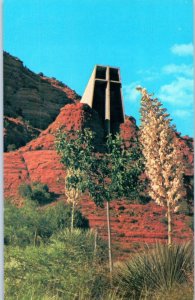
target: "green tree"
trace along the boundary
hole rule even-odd
[[[91,131],[87,129],[83,131],[75,131],[63,132],[59,130],[56,135],[55,144],[57,152],[60,155],[62,164],[65,166],[65,170],[66,174],[65,179],[65,194],[67,202],[72,205],[71,222],[71,232],[74,227],[74,222],[75,208],[78,204],[80,200],[81,194],[83,192],[86,190],[86,172],[89,167],[91,163],[90,160],[92,156],[92,152],[94,151],[93,144],[93,135]]]
[[[112,274],[112,260],[111,241],[110,218],[110,201],[119,197],[126,196],[130,198],[135,196],[139,191],[141,185],[138,184],[143,165],[139,147],[136,143],[134,147],[128,151],[125,147],[119,135],[114,138],[109,134],[106,140],[105,149],[104,153],[97,153],[94,151],[93,142],[94,135],[90,130],[85,129],[81,131],[65,133],[59,132],[56,139],[56,148],[61,157],[61,161],[69,172],[70,169],[71,171],[66,179],[65,189],[77,191],[77,193],[87,191],[98,207],[99,206],[104,207],[104,203],[106,203],[106,209],[108,233],[108,240],[109,262],[110,273]],[[76,203],[76,199],[72,199],[72,203]],[[72,209],[72,214],[74,214],[74,209]]]
[[[110,202],[114,199],[122,197],[127,197],[130,199],[136,198],[140,191],[142,186],[140,182],[139,177],[143,170],[143,165],[141,153],[139,148],[139,144],[135,142],[134,147],[128,150],[125,147],[122,140],[118,134],[113,139],[112,135],[108,135],[106,142],[105,149],[105,153],[94,155],[92,158],[91,168],[88,169],[88,187],[89,193],[92,198],[96,204],[101,206],[106,202],[106,209],[108,233],[108,240],[109,262],[110,273],[112,274],[112,268],[113,270],[112,261],[111,235],[110,218]]]
[[[141,136],[140,140],[142,145],[143,154],[145,158],[145,165],[146,173],[150,181],[150,187],[149,194],[156,203],[167,208],[168,232],[168,245],[171,246],[172,240],[171,236],[172,234],[172,222],[171,224],[172,214],[178,205],[178,201],[184,197],[185,193],[185,189],[183,183],[183,173],[184,165],[183,167],[181,152],[179,148],[178,140],[175,133],[175,127],[171,124],[171,120],[166,112],[166,109],[161,107],[162,105],[157,98],[152,99],[152,95],[147,93],[146,89],[140,87],[139,89],[142,95],[141,102]]]

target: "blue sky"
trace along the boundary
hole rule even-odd
[[[168,110],[179,132],[193,136],[193,47],[192,43],[193,37],[193,0],[79,0],[4,0],[3,7],[3,48],[11,54],[21,59],[28,68],[37,73],[42,72],[46,75],[60,80],[82,95],[95,64],[108,65],[120,67],[123,87],[123,94],[125,105],[125,113],[136,118],[139,125],[139,115],[140,97],[134,88],[138,85],[142,85],[150,92],[158,96]]]

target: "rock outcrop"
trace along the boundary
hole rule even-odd
[[[5,197],[15,196],[17,199],[18,193],[18,188],[21,183],[27,181],[29,182],[40,181],[49,185],[50,190],[58,194],[62,194],[64,189],[64,174],[63,167],[59,162],[59,158],[56,153],[54,145],[55,134],[58,129],[67,130],[78,130],[84,128],[89,128],[96,133],[96,138],[95,143],[97,147],[101,147],[104,137],[104,132],[100,124],[98,114],[87,105],[78,102],[77,104],[65,105],[56,119],[46,130],[42,131],[38,138],[31,141],[25,146],[14,152],[6,153],[4,161],[5,191]]]
[[[9,128],[7,128],[7,136],[10,136],[11,141],[16,147],[23,146],[24,141],[28,142],[32,132],[32,128],[42,129],[46,129],[55,119],[64,105],[69,104],[76,103],[80,100],[80,96],[76,94],[76,92],[72,90],[67,86],[61,82],[53,78],[49,78],[43,75],[42,73],[36,74],[23,65],[23,62],[17,58],[12,56],[4,51],[4,62],[3,60],[4,68],[4,115],[11,118],[18,119],[18,117],[25,122],[28,122],[31,128],[26,126],[23,130],[27,138],[21,139],[17,140],[17,134],[14,141],[13,134],[9,132]],[[21,128],[22,124],[20,122],[19,130],[23,131]],[[32,138],[33,140],[35,130],[33,130]],[[21,140],[21,145],[18,141]]]
[[[18,118],[4,117],[4,151],[7,152],[12,151],[20,147],[25,145],[30,141],[35,138],[40,134],[41,130],[33,127],[32,126],[28,124],[28,122],[23,120],[23,119]]]

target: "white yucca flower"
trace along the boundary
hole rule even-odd
[[[178,206],[178,202],[182,199],[185,193],[183,182],[183,165],[177,139],[174,134],[173,129],[170,123],[169,114],[166,113],[166,109],[162,108],[162,104],[156,99],[151,98],[146,89],[141,87],[136,88],[141,92],[142,96],[141,103],[141,119],[140,140],[143,150],[143,154],[145,158],[145,167],[146,173],[150,181],[150,189],[149,194],[153,200],[155,200],[157,204],[167,207],[168,225],[168,243],[171,244],[171,212]]]

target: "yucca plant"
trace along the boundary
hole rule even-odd
[[[149,196],[159,205],[165,207],[167,211],[168,239],[168,245],[171,246],[172,242],[172,216],[179,204],[186,194],[185,188],[183,183],[184,165],[182,157],[182,154],[177,136],[176,129],[172,124],[166,109],[162,107],[162,103],[156,98],[152,98],[153,95],[148,93],[146,89],[140,87],[136,88],[141,92],[142,96],[141,101],[141,111],[140,109],[141,116],[140,139],[143,155],[145,159],[145,171],[150,184],[148,188]]]
[[[120,294],[124,295],[126,299],[139,299],[146,291],[157,290],[170,290],[173,286],[187,282],[191,273],[192,275],[193,265],[193,248],[191,243],[187,243],[182,245],[172,245],[172,247],[168,247],[167,245],[157,244],[151,249],[149,246],[144,252],[134,255],[128,262],[118,265],[115,276],[115,284],[119,286],[118,290]]]

